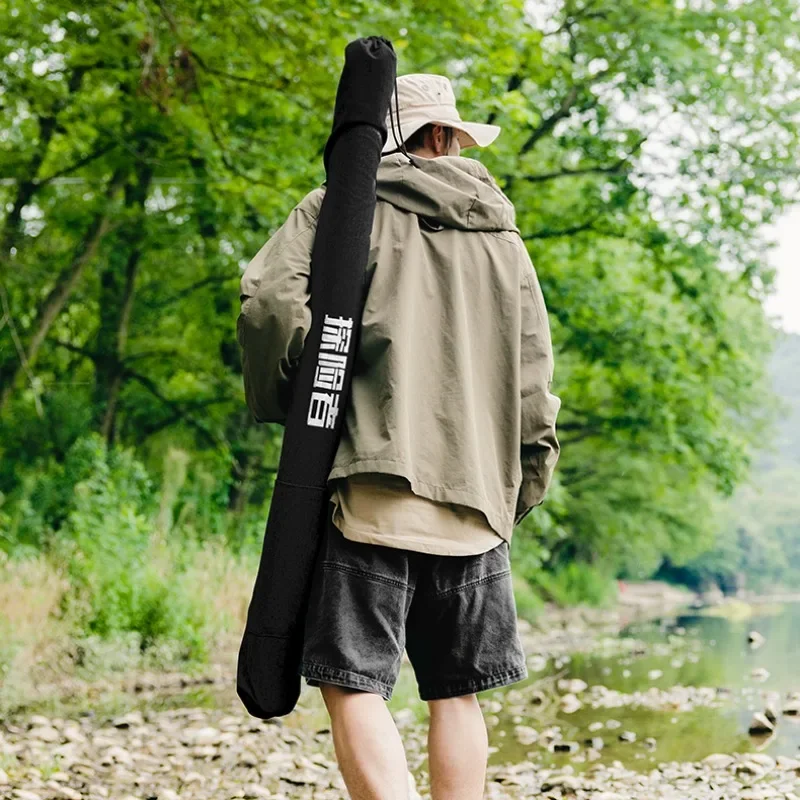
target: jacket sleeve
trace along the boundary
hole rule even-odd
[[[521,295],[521,455],[522,481],[518,495],[515,524],[519,523],[533,508],[543,502],[560,452],[555,426],[561,403],[559,398],[550,391],[554,367],[551,337],[545,303],[536,273],[524,244],[521,240],[519,244],[523,253]]]
[[[291,398],[293,374],[298,364],[312,321],[310,302],[310,263],[322,190],[314,190],[293,209],[288,218],[248,264],[240,281],[240,311],[237,321],[237,340],[241,349],[245,399],[257,422],[277,422],[285,425]]]

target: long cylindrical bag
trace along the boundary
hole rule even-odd
[[[327,480],[338,447],[350,385],[366,291],[365,276],[376,203],[376,176],[382,148],[388,134],[385,124],[396,76],[396,58],[391,42],[382,37],[365,37],[350,42],[345,49],[345,63],[337,90],[332,129],[324,151],[327,187],[321,206],[311,258],[311,300],[312,320],[296,374],[258,571],[238,658],[237,693],[250,714],[263,719],[282,716],[293,710],[300,693],[299,665],[302,651],[304,623],[314,565],[329,503]]]

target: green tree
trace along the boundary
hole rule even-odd
[[[324,178],[321,160],[344,46],[351,38],[379,32],[394,41],[401,72],[437,71],[453,78],[463,116],[497,122],[505,129],[493,149],[465,154],[485,161],[517,206],[517,217],[546,293],[557,354],[556,391],[562,396],[562,460],[550,502],[526,519],[515,552],[527,575],[577,562],[610,574],[647,574],[667,555],[680,564],[712,545],[714,498],[730,493],[746,474],[749,455],[765,435],[770,412],[763,370],[772,339],[761,305],[771,283],[759,230],[796,197],[798,24],[794,0],[744,4],[655,0],[563,0],[545,12],[522,2],[409,2],[396,7],[373,1],[253,4],[167,0],[74,6],[59,0],[0,0],[2,65],[0,182],[0,487],[11,519],[44,465],[63,460],[73,443],[91,432],[130,448],[155,472],[173,444],[192,454],[189,482],[211,473],[222,498],[217,513],[240,516],[269,497],[282,429],[254,425],[244,406],[234,330],[240,269],[284,219],[292,205]]]

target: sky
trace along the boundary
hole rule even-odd
[[[766,304],[767,310],[785,330],[800,334],[800,207],[796,207],[774,225],[772,232],[778,245],[770,255],[769,261],[777,272],[775,293]]]

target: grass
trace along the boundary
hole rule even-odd
[[[43,701],[58,686],[74,688],[74,681],[90,681],[112,674],[144,669],[185,671],[204,662],[219,644],[243,628],[255,567],[254,559],[230,554],[221,544],[208,543],[201,546],[164,548],[163,544],[153,545],[158,552],[147,551],[155,560],[133,580],[143,579],[145,584],[114,588],[104,576],[93,575],[91,589],[69,580],[68,565],[43,555],[18,561],[0,556],[0,713]],[[112,623],[93,630],[97,617],[92,608],[96,603],[116,604]],[[202,647],[187,646],[187,642],[201,641]]]
[[[59,604],[67,588],[67,581],[41,556],[19,563],[0,553],[0,675],[0,708],[5,707],[19,697],[29,694],[35,679],[34,674],[44,679],[54,656],[63,646],[67,637],[59,619]],[[37,669],[41,664],[46,668]]]

